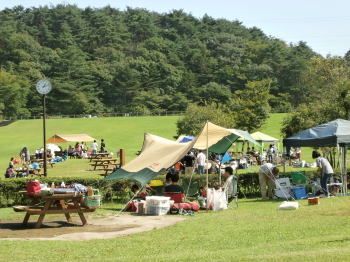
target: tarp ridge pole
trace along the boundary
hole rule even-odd
[[[137,195],[142,191],[145,186],[142,186],[134,195],[124,206],[118,213],[117,216],[121,216],[119,215],[123,212],[130,202],[132,202]]]
[[[209,156],[209,147],[208,149],[209,142],[209,129],[208,125],[209,121],[207,119],[206,126],[207,137],[206,142],[206,154],[207,152],[206,161],[206,184],[207,186],[206,187],[208,192],[209,186],[209,170],[208,168],[209,164],[208,166],[209,160],[208,162]],[[209,204],[207,200],[207,211],[209,208]]]

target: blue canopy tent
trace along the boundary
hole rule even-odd
[[[350,143],[350,121],[341,119],[336,119],[336,120],[323,124],[319,125],[315,127],[304,130],[294,135],[283,140],[284,147],[287,148],[287,153],[291,147],[337,147],[340,149],[341,161],[342,159],[341,168],[342,178],[343,180],[344,192],[347,192],[347,177],[346,158],[347,148]]]

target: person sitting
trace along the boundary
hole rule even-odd
[[[166,193],[184,193],[184,189],[179,185],[178,186],[179,176],[178,172],[174,172],[171,176],[171,183],[172,184],[165,186],[164,191]]]
[[[13,167],[9,166],[6,170],[5,174],[5,178],[12,178],[16,177],[15,171]]]
[[[232,167],[228,166],[229,167],[225,167],[225,172],[223,176],[226,178],[225,185],[224,183],[223,189],[226,194],[228,201],[229,202],[230,202],[236,197],[237,191],[237,178],[234,174],[233,176],[233,171]]]
[[[171,177],[173,174],[172,172],[168,172],[166,175],[165,180],[165,186],[171,185],[172,182]]]

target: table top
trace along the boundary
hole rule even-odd
[[[92,159],[93,162],[113,162],[118,160],[115,158],[105,158],[103,159]]]

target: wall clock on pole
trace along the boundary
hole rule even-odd
[[[45,79],[41,79],[43,80],[39,80],[36,85],[36,90],[37,90],[39,94],[44,95],[48,94],[52,89],[52,86],[49,80]]]
[[[47,174],[47,159],[46,140],[46,95],[52,90],[52,86],[49,80],[47,79],[40,79],[36,84],[36,89],[38,92],[38,93],[42,95],[43,115],[43,150],[44,148],[43,158],[44,162],[43,163],[44,171],[44,175],[46,178]]]

